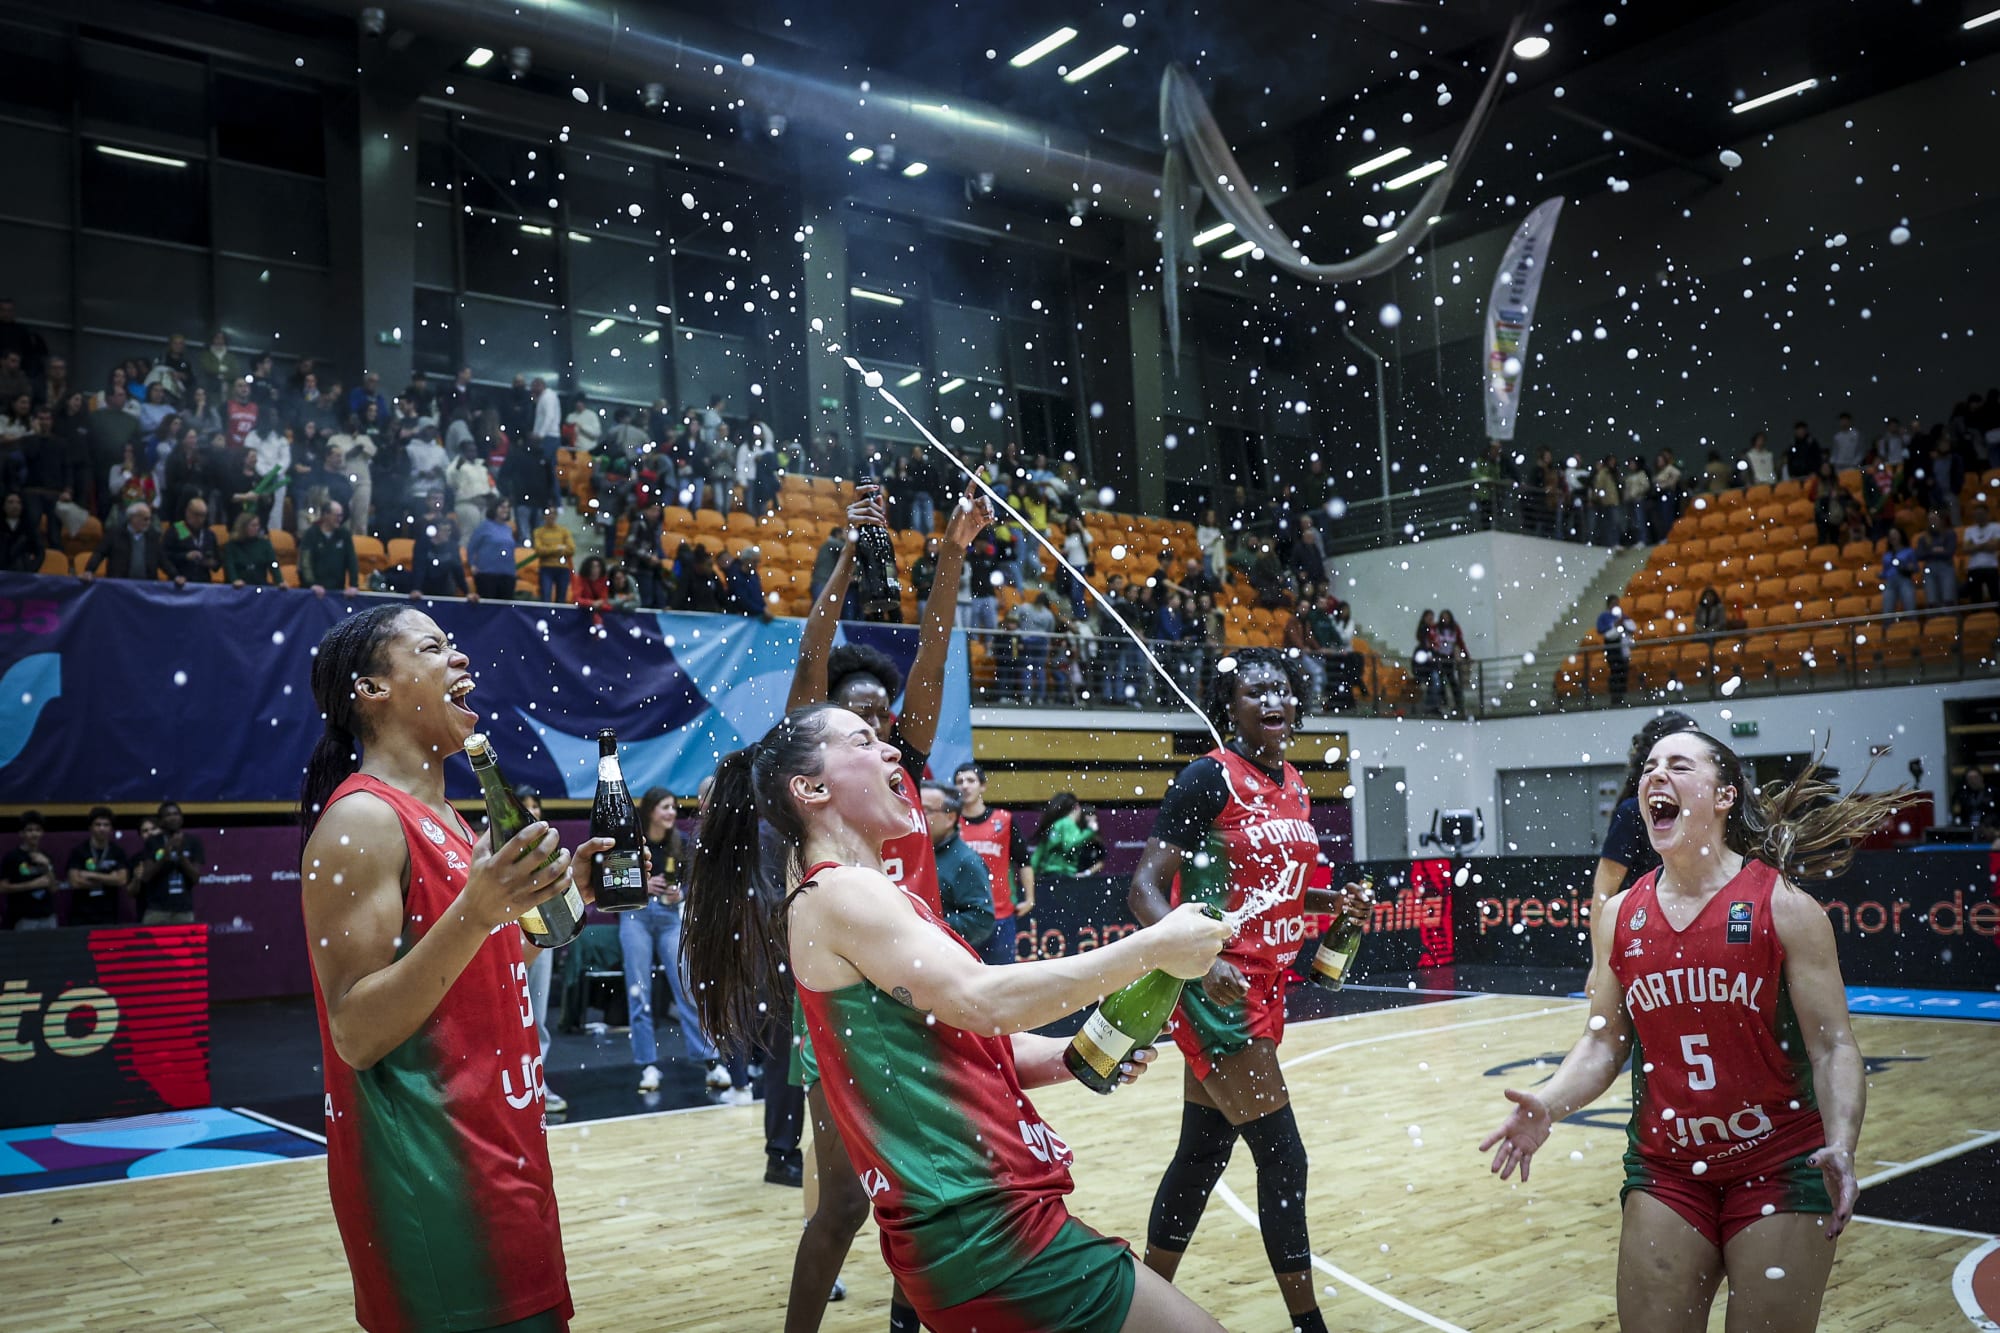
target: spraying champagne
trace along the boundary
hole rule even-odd
[[[1101,1094],[1108,1094],[1116,1088],[1118,1065],[1137,1048],[1152,1045],[1166,1026],[1179,1001],[1185,981],[1158,968],[1105,998],[1072,1040],[1064,1055],[1064,1064],[1079,1082]],[[1223,912],[1211,905],[1202,910],[1214,920],[1223,920]]]

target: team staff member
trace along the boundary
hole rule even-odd
[[[1852,860],[1853,844],[1900,807],[1908,793],[1833,798],[1811,769],[1766,802],[1746,778],[1741,760],[1720,741],[1696,731],[1668,734],[1650,747],[1638,789],[1650,841],[1663,863],[1597,916],[1588,1029],[1551,1080],[1535,1092],[1505,1091],[1515,1108],[1481,1148],[1497,1147],[1491,1168],[1504,1179],[1519,1165],[1524,1180],[1553,1123],[1587,1106],[1608,1088],[1629,1056],[1634,1086],[1617,1287],[1620,1326],[1630,1333],[1700,1333],[1722,1277],[1729,1281],[1728,1328],[1802,1332],[1815,1327],[1838,1236],[1852,1214],[1858,1192],[1853,1161],[1865,1105],[1864,1062],[1852,1034],[1832,929],[1816,901],[1793,885],[1836,874]]]
[[[953,777],[960,803],[959,832],[966,843],[985,863],[989,876],[996,929],[990,941],[980,949],[982,959],[990,965],[1014,962],[1019,917],[1033,914],[1035,903],[1035,883],[1027,838],[1015,836],[1012,812],[993,809],[985,801],[987,778],[982,766],[970,762],[960,765]],[[1020,900],[1017,906],[1014,896],[1014,884],[1019,883]]]
[[[705,1022],[720,1036],[754,1031],[761,976],[790,964],[825,1074],[816,1091],[840,1127],[839,1148],[865,1173],[887,1263],[926,1326],[941,1333],[1158,1333],[1213,1333],[1221,1327],[1169,1284],[1138,1267],[1124,1243],[1099,1236],[1067,1213],[1072,1153],[1035,1110],[1025,1090],[1065,1080],[1064,1041],[1031,1032],[1158,967],[1183,978],[1202,974],[1226,938],[1227,926],[1190,907],[1110,945],[1070,957],[989,969],[915,893],[897,887],[883,871],[888,843],[905,828],[908,778],[896,753],[858,715],[823,704],[792,713],[756,745],[724,759],[701,831],[689,901],[690,958]],[[748,887],[760,816],[785,840],[797,880],[779,916],[768,914]],[[1144,1058],[1120,1072],[1127,1082],[1143,1068]]]
[[[119,917],[119,895],[130,884],[130,860],[116,841],[114,812],[107,806],[96,806],[90,811],[89,838],[71,849],[66,862],[66,878],[72,894],[66,923],[71,926],[95,926],[116,925]]]
[[[460,751],[478,718],[462,701],[472,686],[467,662],[430,618],[408,607],[383,606],[340,621],[319,643],[310,680],[326,725],[306,770],[301,795],[303,905],[324,1054],[329,1191],[355,1285],[357,1321],[370,1333],[445,1329],[556,1333],[572,1315],[543,1121],[540,1062],[518,916],[563,890],[572,862],[548,824],[536,820],[497,850],[473,836],[444,796],[444,760]],[[580,861],[614,844],[599,838],[577,850]]]
[[[1185,989],[1171,1031],[1187,1059],[1181,1137],[1152,1204],[1146,1266],[1171,1281],[1239,1136],[1249,1145],[1258,1171],[1258,1225],[1295,1331],[1327,1333],[1316,1303],[1306,1216],[1307,1159],[1277,1056],[1290,968],[1305,938],[1302,912],[1358,914],[1365,909],[1358,885],[1338,891],[1305,887],[1321,855],[1302,778],[1283,756],[1301,714],[1307,679],[1297,658],[1255,649],[1236,653],[1234,670],[1217,670],[1204,703],[1211,722],[1232,739],[1184,768],[1170,786],[1132,882],[1129,903],[1142,925],[1163,920],[1175,902],[1211,902],[1232,912],[1263,898],[1201,981]]]
[[[17,906],[12,928],[18,930],[52,929],[56,927],[54,892],[59,882],[51,860],[40,847],[45,828],[42,814],[33,810],[24,812],[20,822],[20,841],[16,848],[0,859],[0,892]]]
[[[992,939],[995,924],[989,875],[984,862],[959,835],[960,805],[956,790],[941,783],[927,781],[922,784],[921,798],[936,861],[943,922],[978,952]]]
[[[206,867],[205,850],[199,837],[184,832],[184,816],[178,804],[170,801],[159,804],[156,814],[161,831],[147,839],[134,871],[141,897],[141,924],[191,924],[194,920],[193,890]]]

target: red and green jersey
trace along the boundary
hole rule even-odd
[[[1212,903],[1234,914],[1248,902],[1258,904],[1221,956],[1249,974],[1282,971],[1296,958],[1306,937],[1301,901],[1320,856],[1318,836],[1310,821],[1310,801],[1298,771],[1288,763],[1269,773],[1231,748],[1223,746],[1196,760],[1178,775],[1164,799],[1153,836],[1190,854],[1182,863],[1173,897],[1176,904],[1185,901]]]
[[[937,1022],[864,981],[828,993],[797,986],[829,1107],[875,1212],[885,1259],[919,1309],[939,1309],[975,1298],[1007,1280],[1049,1246],[1069,1217],[1063,1198],[1072,1190],[1070,1149],[1040,1118],[1020,1085],[1010,1039],[966,1032]],[[906,897],[919,917],[941,927],[937,914],[906,888]],[[971,957],[977,954],[952,934]]]
[[[882,844],[884,872],[900,888],[917,896],[936,914],[941,915],[942,909],[935,850],[930,838],[926,813],[921,801],[920,776],[904,783],[903,795],[911,810],[912,830]]]
[[[323,1047],[329,1191],[354,1282],[357,1320],[369,1333],[484,1329],[554,1309],[571,1310],[542,1112],[545,1091],[519,931],[510,924],[492,933],[416,1033],[367,1070],[351,1068],[335,1050],[316,972],[313,983]],[[327,806],[359,791],[387,801],[401,819],[409,866],[398,958],[452,907],[465,885],[473,847],[459,821],[441,822],[425,803],[374,778],[356,774],[340,784]]]
[[[987,866],[996,920],[1010,919],[1015,913],[1012,888],[1012,870],[1017,861],[1011,811],[990,808],[976,820],[961,814],[958,824],[961,837]]]
[[[1825,1144],[1807,1050],[1783,975],[1785,952],[1772,918],[1771,897],[1780,877],[1772,866],[1747,859],[1739,872],[1678,932],[1669,922],[1655,894],[1660,871],[1651,872],[1623,896],[1615,929],[1611,963],[1637,1036],[1632,1056],[1634,1113],[1628,1135],[1631,1147],[1650,1164],[1718,1173],[1710,1179],[1727,1179],[1771,1168]]]

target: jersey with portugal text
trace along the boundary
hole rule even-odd
[[[1288,763],[1270,773],[1227,746],[1213,750],[1181,771],[1166,796],[1153,836],[1190,854],[1181,867],[1173,900],[1212,903],[1233,914],[1248,902],[1258,904],[1221,956],[1248,974],[1280,971],[1296,959],[1306,935],[1301,901],[1320,854],[1317,834],[1310,822],[1310,801],[1298,771]]]
[[[334,1047],[317,973],[313,978],[324,1056],[329,1191],[353,1278],[358,1322],[370,1333],[484,1329],[559,1308],[566,1319],[571,1310],[543,1118],[544,1084],[519,931],[511,923],[491,933],[419,1030],[365,1071],[346,1064]],[[360,791],[378,797],[397,811],[408,852],[408,878],[399,959],[454,905],[468,878],[473,848],[458,820],[441,821],[423,801],[359,773],[340,784],[327,807]]]
[[[1015,915],[1012,887],[1012,869],[1014,862],[1014,835],[1011,812],[990,807],[977,821],[961,814],[958,823],[960,836],[985,864],[988,869],[995,920],[1009,919]]]
[[[1656,893],[1660,871],[1651,872],[1622,897],[1614,934],[1612,964],[1638,1039],[1632,1054],[1634,1114],[1628,1136],[1633,1151],[1650,1164],[1727,1180],[1769,1169],[1825,1144],[1808,1053],[1784,978],[1785,953],[1770,911],[1779,872],[1765,863],[1747,859],[1739,872],[1678,932],[1667,920]]]

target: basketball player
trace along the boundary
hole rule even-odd
[[[570,856],[547,823],[534,822],[497,850],[474,838],[444,796],[444,760],[460,751],[478,718],[462,701],[472,688],[467,660],[428,616],[406,607],[384,605],[345,619],[321,639],[311,683],[326,726],[307,767],[301,795],[303,905],[324,1056],[329,1190],[353,1278],[358,1322],[371,1333],[443,1329],[563,1330],[572,1312],[543,1122],[543,1084],[518,916],[563,890],[573,861],[612,848],[610,839],[592,840]]]
[[[986,802],[987,776],[980,764],[969,762],[961,764],[954,773],[954,785],[962,802],[958,828],[963,839],[984,861],[989,872],[997,931],[980,950],[983,960],[994,966],[1015,961],[1018,918],[1033,913],[1035,902],[1035,877],[1029,861],[1028,838],[1016,835],[1011,811],[992,809]],[[1018,880],[1022,897],[1017,907],[1012,887]]]
[[[1232,912],[1259,896],[1265,899],[1199,983],[1185,988],[1171,1030],[1187,1060],[1180,1141],[1155,1195],[1145,1265],[1171,1281],[1239,1136],[1248,1143],[1257,1167],[1259,1221],[1264,1244],[1295,1331],[1326,1333],[1315,1295],[1305,1208],[1308,1163],[1278,1059],[1290,967],[1305,939],[1302,911],[1359,914],[1365,910],[1359,885],[1337,891],[1305,887],[1321,855],[1302,778],[1284,758],[1307,692],[1299,660],[1265,648],[1237,652],[1233,670],[1217,669],[1205,702],[1210,721],[1231,740],[1188,765],[1171,784],[1131,885],[1128,901],[1142,925],[1165,919],[1175,902],[1213,902]]]
[[[1076,956],[988,968],[921,897],[883,873],[888,846],[907,826],[909,777],[897,753],[860,716],[832,704],[793,712],[758,744],[723,760],[694,863],[689,948],[705,1023],[720,1036],[748,1030],[756,1021],[757,978],[789,961],[824,1074],[814,1091],[841,1132],[835,1142],[858,1170],[881,1229],[884,1258],[925,1325],[939,1333],[1216,1331],[1221,1327],[1169,1284],[1137,1265],[1124,1243],[1100,1236],[1067,1214],[1070,1151],[1033,1108],[1026,1090],[1067,1079],[1063,1041],[1030,1032],[1159,967],[1188,978],[1204,973],[1227,937],[1227,926],[1190,906],[1105,947]],[[801,866],[782,915],[773,918],[746,889],[760,817],[778,832]],[[1143,1068],[1143,1058],[1120,1071],[1127,1082]]]
[[[1729,1280],[1728,1328],[1783,1332],[1815,1328],[1838,1236],[1852,1214],[1858,1192],[1853,1162],[1865,1104],[1862,1057],[1853,1037],[1831,928],[1817,902],[1794,886],[1844,869],[1857,839],[1879,826],[1907,797],[1903,792],[1840,799],[1811,769],[1767,799],[1747,781],[1741,760],[1723,743],[1699,731],[1680,731],[1656,740],[1645,759],[1637,794],[1661,867],[1612,899],[1596,921],[1589,1029],[1540,1092],[1505,1091],[1515,1109],[1482,1144],[1503,1180],[1518,1166],[1524,1180],[1553,1123],[1587,1106],[1608,1088],[1629,1055],[1633,1068],[1633,1118],[1629,1133],[1617,1291],[1620,1325],[1631,1333],[1700,1333],[1721,1279]]]

